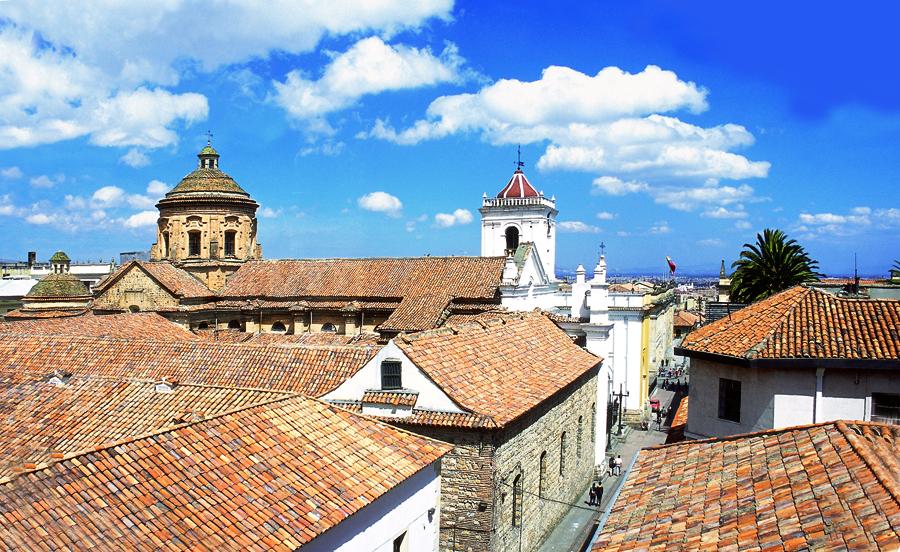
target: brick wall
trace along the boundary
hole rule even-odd
[[[178,305],[178,300],[146,274],[143,270],[134,266],[101,294],[95,300],[95,307],[119,308],[126,309],[133,305],[137,306],[143,311],[150,311],[162,307],[173,307]]]

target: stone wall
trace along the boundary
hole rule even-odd
[[[157,232],[157,241],[151,248],[151,259],[156,260],[170,260],[175,261],[196,258],[209,260],[231,258],[238,260],[245,260],[261,258],[261,249],[257,243],[257,222],[254,215],[255,208],[228,205],[228,201],[223,201],[221,205],[205,206],[190,204],[178,207],[168,207],[161,209]],[[189,232],[200,232],[200,254],[193,257],[189,254]],[[225,256],[225,236],[226,232],[235,232],[235,250],[233,255]],[[168,250],[166,250],[166,235],[168,235]]]
[[[454,444],[454,449],[442,459],[440,550],[450,552],[514,552],[535,550],[568,510],[566,503],[575,503],[591,481],[594,467],[594,447],[591,426],[592,407],[596,401],[597,371],[593,370],[503,430],[492,432],[404,425],[401,421],[391,422],[412,432]],[[523,475],[523,492],[522,523],[513,527],[511,518],[512,483],[518,473]],[[546,451],[546,473],[541,498],[538,494],[540,454]],[[559,475],[560,435],[565,430],[567,437],[564,473]],[[577,445],[580,416],[582,429],[580,453]]]
[[[597,371],[592,371],[559,393],[505,432],[494,458],[496,476],[495,487],[494,533],[492,551],[530,551],[536,549],[570,508],[567,504],[578,502],[581,495],[590,483],[594,469],[594,437],[591,427],[592,409],[597,397]],[[520,519],[513,525],[513,485],[517,475],[522,479],[522,502]],[[565,466],[560,474],[561,438],[563,431],[567,435],[564,456]],[[540,481],[541,454],[545,454],[544,481]]]
[[[494,498],[492,482],[494,469],[495,435],[491,432],[485,433],[473,430],[459,430],[424,427],[405,427],[414,432],[454,444],[454,449],[442,458],[441,478],[440,550],[458,552],[477,552],[490,550]]]
[[[177,299],[137,266],[134,266],[96,298],[94,304],[95,308],[115,308],[128,309],[133,306],[142,311],[166,307],[174,307],[179,304]]]

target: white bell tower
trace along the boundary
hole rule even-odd
[[[521,243],[531,242],[537,252],[544,270],[551,281],[555,280],[556,219],[557,211],[554,197],[548,199],[531,185],[522,170],[524,163],[519,159],[516,170],[509,181],[496,197],[483,196],[483,204],[479,210],[482,218],[481,256],[512,256]]]

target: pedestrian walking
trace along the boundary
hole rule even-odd
[[[596,483],[592,483],[589,490],[589,505],[591,506],[595,506],[596,504]]]
[[[611,476],[615,475],[615,461],[614,457],[610,456],[608,464],[609,470],[609,475]]]
[[[596,506],[602,506],[602,499],[604,490],[602,484],[598,483],[596,487],[595,495],[596,499]]]
[[[619,455],[618,454],[614,460],[614,466],[615,474],[616,476],[621,475],[622,461],[621,456]]]

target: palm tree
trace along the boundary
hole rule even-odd
[[[820,275],[815,271],[819,268],[817,261],[811,259],[803,247],[794,240],[788,238],[781,230],[765,229],[762,234],[757,234],[756,244],[745,243],[739,259],[732,264],[733,272],[730,291],[731,300],[742,303],[748,303],[760,300],[796,285],[817,280]]]

